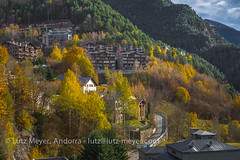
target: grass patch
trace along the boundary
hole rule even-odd
[[[235,146],[236,147],[240,147],[240,143],[226,143],[229,145]]]
[[[157,111],[160,111],[167,114],[168,115],[169,115],[173,112],[176,107],[176,106],[170,103],[166,103],[168,102],[164,103],[160,106],[155,107],[156,112]]]

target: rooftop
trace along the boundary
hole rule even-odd
[[[179,160],[179,159],[173,156],[167,152],[166,152],[162,154],[153,158],[153,160]]]
[[[143,101],[145,102],[145,99],[137,99],[137,102],[138,104]]]
[[[81,84],[82,85],[86,85],[88,81],[92,79],[92,77],[79,77],[79,81]],[[94,81],[94,83],[95,83],[95,82]]]
[[[96,85],[96,82],[91,78],[93,77],[79,77],[79,81],[81,84],[82,85],[86,85],[89,80],[93,80],[93,81]],[[64,76],[65,75],[62,74],[58,75],[58,80],[64,80]]]
[[[36,46],[30,42],[19,42],[11,41],[7,41],[3,43],[8,43],[19,47],[23,47],[27,45],[31,45],[35,47],[36,48],[40,48]]]
[[[239,150],[240,152],[240,148],[229,145],[212,139],[201,139],[187,138],[189,139],[185,139],[185,140],[170,144],[167,144],[166,146],[174,149],[180,152],[186,152],[184,153],[195,152],[201,152],[224,151],[228,151]]]
[[[140,148],[139,151],[143,152],[145,154],[157,154],[166,152],[166,147],[151,147],[147,148]]]
[[[216,134],[206,131],[200,130],[197,131],[193,133],[193,135],[206,136],[215,136]]]

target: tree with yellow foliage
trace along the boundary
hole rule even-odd
[[[87,56],[86,55],[82,55],[79,60],[78,62],[79,68],[80,66],[81,75],[85,77],[93,77],[95,74],[94,68],[91,62]]]
[[[33,159],[44,158],[44,157],[41,151],[40,151],[38,146],[37,146],[33,147],[33,149],[31,151],[29,155],[30,159]]]
[[[0,45],[0,64],[6,64],[9,58],[8,52],[6,48]]]
[[[176,95],[177,99],[185,104],[187,104],[190,100],[190,95],[188,91],[188,90],[183,87],[178,87],[177,90]]]
[[[56,44],[55,46],[54,44],[54,47],[52,51],[52,52],[49,57],[51,60],[55,60],[60,61],[62,60],[62,56],[61,51]]]
[[[153,58],[154,56],[154,48],[155,47],[151,46],[150,54],[150,58]]]
[[[87,36],[84,32],[82,35],[82,39],[81,37],[82,40],[86,40]]]
[[[196,128],[198,125],[197,126],[198,121],[197,114],[196,112],[191,112],[189,115],[191,126],[192,127]]]
[[[68,52],[66,48],[64,47],[62,50],[62,57],[66,56],[67,52]]]
[[[238,97],[232,101],[231,104],[233,110],[233,114],[232,112],[234,118],[236,119],[239,118],[240,108],[240,97]]]
[[[59,105],[59,111],[67,112],[68,118],[69,134],[71,134],[72,126],[72,115],[74,109],[75,111],[77,107],[78,108],[81,110],[83,109],[82,105],[79,104],[84,104],[86,100],[85,99],[83,94],[81,91],[81,87],[77,78],[74,73],[70,70],[68,68],[68,70],[64,75],[64,79],[61,83],[60,91],[60,95],[58,99]]]
[[[110,129],[111,127],[111,126],[107,119],[107,115],[105,115],[104,110],[105,112],[104,100],[99,97],[98,93],[94,92],[92,93],[94,94],[87,95],[86,108],[84,108],[85,113],[84,111],[83,116],[83,120],[87,125],[90,131],[97,129],[101,129],[99,130],[106,129]]]
[[[34,112],[37,106],[37,102],[38,94],[37,89],[34,83],[29,80],[28,80],[27,76],[23,73],[22,69],[17,65],[14,72],[14,79],[9,79],[9,89],[15,102],[14,106],[15,112],[15,120],[18,126],[19,127],[23,129],[31,130],[32,124],[35,123],[35,120],[34,117],[30,114]]]
[[[74,73],[70,70],[68,70],[64,75],[64,79],[61,83],[60,91],[60,95],[58,99],[59,107],[59,111],[65,113],[67,112],[68,124],[67,122],[69,134],[71,135],[74,128],[73,123],[76,124],[76,121],[81,123],[77,123],[79,125],[76,129],[81,129],[88,133],[95,129],[100,129],[109,128],[110,126],[109,122],[108,122],[105,114],[104,113],[105,109],[104,102],[99,96],[96,92],[90,95],[82,93],[82,88],[77,78]]]
[[[80,59],[80,58],[83,54],[84,51],[83,50],[81,47],[76,47],[78,46],[74,45],[73,46],[69,48],[68,52],[65,54],[64,55],[62,61],[63,59],[63,62],[69,66],[71,66],[75,63],[77,64]]]
[[[3,73],[0,73],[1,74],[0,79],[0,129],[1,127],[0,132],[0,159],[10,159],[10,157],[12,157],[14,153],[13,150],[16,145],[13,140],[17,140],[17,138],[15,134],[13,126],[14,116],[13,104],[14,104],[13,100],[8,90],[8,87],[6,86],[7,82],[7,79],[4,78]],[[5,141],[7,140],[11,139],[10,140],[12,141]]]
[[[78,67],[76,66],[77,64],[81,73],[81,76],[86,77],[93,77],[96,83],[98,83],[98,77],[94,70],[94,68],[92,64],[87,55],[85,55],[82,48],[75,45],[71,46],[67,52],[68,53],[64,53],[63,60],[63,61],[68,67],[69,68],[74,68]],[[77,70],[76,68],[75,70]]]
[[[80,40],[77,34],[74,34],[73,39],[74,43],[76,44],[80,42]]]

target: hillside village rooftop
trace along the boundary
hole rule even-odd
[[[195,160],[193,159],[200,160],[224,160],[229,159],[230,156],[232,160],[239,160],[240,154],[240,148],[223,143],[215,140],[215,138],[216,134],[209,132],[201,130],[197,130],[199,131],[194,132],[190,138],[170,144],[167,144],[165,148],[160,148],[154,147],[149,149],[143,148],[145,149],[139,149],[139,160],[143,160],[151,158],[153,160]]]

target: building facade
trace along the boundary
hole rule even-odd
[[[142,48],[135,48],[134,50],[131,46],[129,49],[124,48],[122,49],[118,49],[118,54],[120,58],[119,63],[120,61],[120,68],[124,70],[136,70],[145,69],[146,67],[146,56]]]
[[[167,144],[166,147],[165,152],[163,149],[159,150],[156,149],[156,147],[152,147],[148,149],[139,149],[139,160],[225,160],[229,159],[234,160],[239,160],[240,154],[240,148],[229,145],[215,140],[215,135],[216,134],[201,130],[197,130],[199,131],[194,132],[190,138],[175,143],[169,144]],[[151,150],[151,154],[147,153],[150,152],[147,150]]]
[[[94,81],[92,77],[79,77],[79,81],[83,87],[83,93],[88,92],[93,92],[97,91],[97,86],[98,86],[96,82]]]
[[[94,81],[92,77],[77,77],[79,78],[79,82],[82,87],[83,87],[82,92],[84,93],[93,92],[97,91],[97,87],[98,87],[97,83]],[[64,80],[64,75],[60,74],[59,76],[58,74],[58,80],[62,80],[60,81]]]
[[[58,43],[62,45],[63,45],[65,41],[73,40],[72,39],[72,31],[70,30],[49,30],[49,31],[42,34],[42,43],[47,46],[52,46],[56,43]]]
[[[11,41],[7,41],[2,44],[2,45],[6,47],[8,51],[9,54],[13,56],[13,57],[19,61],[26,60],[33,60],[37,58],[39,54],[39,47],[37,47],[31,43],[29,42],[19,42]]]
[[[147,113],[146,106],[146,101],[143,99],[139,99],[138,98],[137,103],[139,107],[139,111],[138,118],[140,120],[144,120],[146,117],[146,111]]]
[[[104,70],[105,68],[106,67],[111,70],[115,70],[116,68],[116,54],[113,49],[112,47],[105,47],[100,45],[100,46],[95,48],[91,51],[88,54],[93,65],[96,70]]]
[[[98,45],[91,43],[86,43],[88,44],[83,44],[82,46],[92,63],[96,71],[97,70],[104,70],[105,67],[108,67],[109,70],[138,70],[145,69],[146,67],[146,56],[142,48],[125,47],[117,47],[119,48],[115,49],[112,47],[106,47],[102,45]]]

